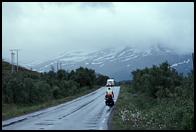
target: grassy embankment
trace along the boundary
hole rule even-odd
[[[194,107],[194,103],[189,100],[185,101],[181,101],[180,98],[176,99],[168,99],[156,100],[152,98],[148,97],[143,94],[139,94],[137,95],[132,92],[131,86],[125,85],[124,84],[121,88],[120,92],[115,108],[112,118],[111,125],[111,129],[114,130],[142,130],[140,129],[151,130],[155,129],[160,130],[165,130],[171,129],[176,130],[176,129],[180,130],[187,129],[193,129],[194,115],[193,111]]]

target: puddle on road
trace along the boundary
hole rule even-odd
[[[49,120],[43,120],[46,121],[55,121],[53,120],[47,119]]]
[[[52,123],[37,123],[34,125],[48,125],[46,126],[51,125],[55,125]]]

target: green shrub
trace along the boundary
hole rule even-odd
[[[192,130],[194,127],[194,75],[192,71],[187,77],[177,73],[175,69],[170,68],[170,66],[167,62],[160,64],[160,67],[154,66],[151,68],[146,68],[142,70],[136,70],[132,72],[133,78],[131,85],[126,87],[122,86],[120,92],[114,116],[115,124],[115,129],[145,129],[150,130],[154,129],[169,130]]]

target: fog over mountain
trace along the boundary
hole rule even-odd
[[[39,2],[20,2],[9,3],[3,2],[2,7],[2,54],[3,58],[9,60],[10,58],[10,53],[9,49],[20,49],[19,56],[19,60],[20,64],[34,63],[38,64],[38,63],[47,61],[54,57],[66,52],[69,52],[79,50],[84,50],[87,54],[93,51],[97,51],[109,48],[123,48],[127,46],[133,47],[136,49],[145,51],[154,45],[159,45],[173,50],[178,54],[188,54],[194,51],[194,3],[187,2],[159,2],[155,3],[145,2],[111,2],[92,2],[72,2],[56,3],[44,2],[46,3]]]
[[[130,80],[132,77],[131,73],[133,70],[140,69],[147,67],[151,67],[154,65],[158,65],[163,62],[168,61],[172,68],[174,68],[179,72],[184,74],[185,75],[190,72],[193,68],[192,62],[192,58],[191,54],[180,55],[174,52],[170,49],[159,46],[154,46],[145,51],[143,50],[135,50],[137,49],[131,47],[117,48],[111,48],[95,51],[93,51],[90,53],[85,52],[81,50],[72,52],[66,52],[47,61],[36,64],[27,64],[26,67],[33,68],[33,70],[41,72],[48,72],[53,66],[55,71],[60,68],[69,71],[79,68],[80,66],[85,67],[87,67],[93,69],[98,73],[100,73],[108,76],[113,78],[117,81],[126,80]]]

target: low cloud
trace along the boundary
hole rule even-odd
[[[40,59],[41,60],[46,60],[61,53],[66,51],[83,49],[88,50],[98,50],[104,48],[130,46],[146,50],[145,49],[160,43],[166,47],[173,49],[180,54],[193,52],[194,48],[194,3],[169,3],[149,3],[133,2],[128,3],[112,2],[114,3],[106,2],[101,3],[99,2],[92,3],[88,2],[53,3],[10,3],[3,3],[3,7],[2,11],[3,17],[2,25],[3,29],[2,34],[3,38],[3,42],[2,46],[3,50],[3,57],[10,57],[9,49],[14,48],[18,48],[22,49],[21,52],[23,61]]]

